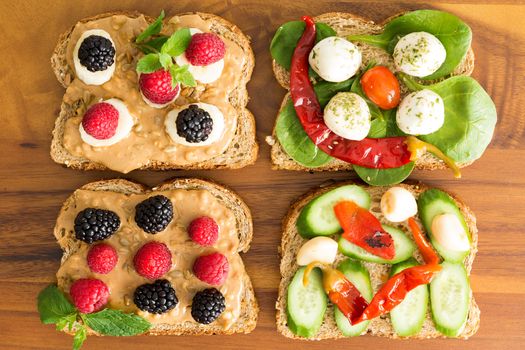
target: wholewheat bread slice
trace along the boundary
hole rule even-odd
[[[255,59],[250,43],[250,39],[235,25],[221,17],[211,14],[199,12],[180,13],[178,16],[193,14],[197,15],[210,24],[212,32],[228,39],[241,48],[245,56],[244,64],[238,86],[229,93],[228,98],[229,102],[234,108],[237,114],[237,129],[227,149],[222,153],[210,159],[186,165],[178,165],[165,162],[153,161],[140,168],[150,170],[188,169],[236,169],[253,164],[257,158],[258,146],[256,141],[255,120],[254,116],[246,107],[249,99],[246,86],[251,77],[255,63]],[[103,170],[107,168],[103,165],[72,154],[66,149],[63,143],[65,124],[68,119],[77,115],[83,104],[82,100],[71,102],[62,101],[60,112],[55,122],[50,153],[53,160],[68,167],[81,170]],[[61,35],[51,58],[51,66],[60,84],[67,88],[74,79],[74,73],[67,63],[66,53],[70,38],[74,28],[74,26]],[[131,18],[144,17],[149,24],[155,20],[136,11],[120,11],[97,15],[79,21],[83,23],[116,15],[125,15]],[[168,22],[171,18],[167,18],[164,22]]]
[[[282,223],[282,239],[279,251],[281,258],[280,270],[281,278],[276,306],[277,312],[276,319],[278,332],[289,338],[307,340],[338,339],[344,337],[337,327],[334,317],[334,306],[330,304],[326,312],[323,323],[315,336],[311,338],[300,337],[291,332],[287,325],[287,315],[286,311],[287,299],[287,289],[297,269],[296,256],[299,249],[306,240],[299,235],[296,226],[296,222],[303,207],[314,198],[337,187],[348,184],[353,182],[341,182],[314,189],[307,193],[292,204]],[[459,199],[451,194],[464,217],[470,232],[472,241],[470,254],[465,258],[464,264],[469,275],[471,271],[474,259],[477,252],[478,234],[474,213]],[[374,336],[393,338],[400,338],[394,331],[388,315],[372,319],[365,333]],[[476,333],[480,324],[480,311],[472,295],[467,322],[459,338],[467,339]],[[388,265],[364,262],[363,263],[370,273],[372,287],[375,293],[388,278],[389,270]],[[388,223],[381,214],[379,205],[381,196],[389,187],[376,187],[364,186],[371,197],[371,210],[382,223]],[[445,338],[434,326],[429,311],[427,311],[427,317],[420,332],[416,335],[408,338],[418,339],[439,338]],[[413,193],[416,198],[429,187],[420,183],[398,184]],[[406,233],[411,231],[405,223],[395,225]],[[334,266],[346,258],[339,252]],[[419,251],[413,255],[419,262],[423,261]],[[412,238],[410,234],[406,236]],[[421,222],[417,219],[420,226]]]
[[[404,13],[390,17],[381,23],[377,23],[352,13],[336,12],[331,12],[314,17],[314,21],[326,23],[336,31],[338,36],[345,36],[353,34],[377,34],[381,33],[386,23]],[[319,167],[313,168],[309,168],[302,165],[293,160],[285,151],[277,139],[274,126],[271,136],[267,137],[266,141],[271,147],[271,160],[273,169],[305,171],[347,171],[352,170],[352,164],[335,159]],[[380,48],[366,44],[357,42],[356,44],[359,48],[362,54],[363,67],[372,60],[381,65],[385,65],[394,70],[393,60],[389,54]],[[448,168],[442,161],[428,153],[416,160],[416,169],[428,170],[445,169]],[[451,75],[471,75],[474,68],[475,55],[471,47],[463,60],[454,71]],[[273,68],[274,76],[282,87],[289,90],[289,73],[273,59]],[[288,93],[284,98],[277,115],[279,115],[290,97]],[[458,164],[461,168],[471,164],[472,162]],[[402,94],[406,93],[406,88],[401,86]]]
[[[78,190],[84,190],[98,192],[111,192],[122,193],[126,195],[152,193],[159,191],[163,191],[179,189],[188,190],[206,190],[215,197],[225,206],[232,211],[236,219],[236,228],[239,240],[238,252],[245,252],[249,250],[253,234],[253,229],[251,213],[249,209],[242,199],[230,189],[210,181],[192,178],[180,178],[165,182],[151,189],[137,183],[123,179],[105,180],[90,183],[83,186]],[[256,326],[259,308],[250,278],[242,266],[243,271],[242,278],[244,288],[241,299],[241,313],[235,323],[230,328],[225,329],[215,324],[203,325],[187,322],[177,325],[161,324],[153,326],[145,335],[208,335],[221,334],[225,335],[237,333],[250,333]],[[56,225],[54,231],[54,235],[63,251],[62,264],[79,249],[82,243],[75,239],[74,233]],[[75,192],[64,202],[60,214],[69,208],[75,207]],[[89,328],[87,334],[100,335]],[[73,334],[75,330],[62,329],[67,333]]]

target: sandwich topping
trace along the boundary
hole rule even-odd
[[[115,60],[116,52],[115,45],[111,36],[108,32],[102,29],[91,29],[83,32],[74,47],[73,56],[74,67],[76,76],[83,82],[88,85],[102,85],[112,78],[114,73],[116,64]]]
[[[225,329],[231,327],[240,315],[244,288],[243,278],[244,269],[238,250],[239,240],[234,213],[206,190],[176,190],[164,191],[153,196],[146,194],[127,195],[113,192],[96,192],[79,189],[75,194],[75,204],[66,209],[58,218],[57,226],[64,234],[63,240],[70,240],[69,232],[76,232],[76,239],[80,247],[64,261],[57,274],[58,288],[73,299],[75,305],[82,308],[81,312],[95,312],[104,308],[138,315],[150,323],[176,325],[191,322],[206,324],[214,322]],[[211,235],[217,238],[204,245],[195,240],[197,228],[201,237]],[[201,224],[205,216],[207,225]],[[94,245],[94,241],[103,241]]]
[[[63,145],[73,156],[85,158],[114,170],[126,173],[138,168],[167,163],[182,166],[206,161],[223,153],[228,147],[237,130],[238,113],[229,100],[229,95],[239,84],[245,62],[245,54],[239,45],[228,39],[211,33],[211,24],[197,15],[186,15],[174,17],[158,29],[157,34],[148,29],[149,37],[136,44],[136,39],[147,31],[148,23],[143,16],[132,18],[121,14],[77,24],[72,32],[66,54],[68,65],[75,68],[73,72],[78,79],[72,79],[63,100],[77,110],[77,116],[67,119],[64,128]],[[100,101],[119,100],[133,118],[133,123],[123,122],[127,127],[124,134],[115,133],[116,139],[97,139],[81,128],[83,116],[89,108]],[[193,104],[212,106],[212,112],[206,109],[213,120],[213,130],[204,141],[206,131],[188,131],[188,135],[179,136],[175,122],[165,127],[166,121],[171,112],[180,111]],[[95,46],[104,47],[102,57],[92,60],[98,64],[97,69],[108,68],[92,72],[80,63],[79,51],[84,41],[86,46],[93,44],[84,61],[96,54]],[[104,76],[93,84],[91,80],[83,79],[82,72]],[[114,49],[114,62],[110,65],[111,51],[108,40]],[[152,53],[144,54],[150,45],[158,45]],[[128,115],[120,113],[119,118]],[[202,34],[194,39],[195,34]],[[188,53],[191,63],[186,57]]]

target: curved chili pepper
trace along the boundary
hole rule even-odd
[[[323,287],[331,302],[338,307],[341,312],[348,318],[351,323],[357,320],[358,318],[368,306],[368,303],[360,293],[358,289],[347,279],[343,273],[325,264],[316,261],[309,264],[304,271],[303,280],[303,285],[308,285],[309,275],[313,268],[319,267],[323,273]]]
[[[350,201],[342,201],[335,205],[334,210],[336,216],[344,232],[342,237],[364,249],[368,252],[375,255],[388,260],[393,259],[395,255],[395,248],[393,240],[390,234],[385,231],[377,218],[367,210]]]
[[[421,253],[426,264],[437,264],[440,262],[440,258],[434,250],[432,246],[428,241],[421,230],[417,223],[415,219],[411,217],[408,219],[408,223],[413,235],[415,241]]]
[[[341,137],[332,132],[325,124],[322,110],[308,75],[308,56],[315,43],[316,33],[315,23],[312,18],[305,16],[301,19],[306,23],[306,27],[293,53],[290,71],[290,91],[295,110],[305,131],[315,144],[326,153],[343,161],[369,168],[393,168],[402,166],[410,162],[411,155],[405,137],[390,137],[377,139],[367,138],[360,141],[349,140]]]
[[[403,301],[409,291],[421,285],[430,283],[435,274],[440,271],[442,267],[436,264],[430,265],[421,265],[408,268],[395,275],[387,281],[375,295],[370,303],[355,323],[358,323],[378,317],[389,312]]]

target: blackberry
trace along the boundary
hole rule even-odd
[[[195,321],[202,324],[208,324],[216,320],[222,313],[225,309],[225,299],[221,292],[214,288],[209,288],[196,293],[193,299],[192,306],[191,314]]]
[[[91,35],[84,39],[84,40],[80,46],[78,53],[79,60],[82,65],[92,72],[101,71],[105,70],[114,63],[115,49],[111,41],[107,38],[96,35]]]
[[[74,224],[75,236],[78,239],[90,244],[96,241],[104,240],[114,234],[120,226],[120,219],[117,214],[112,211],[94,208],[86,208],[77,214]]]
[[[190,143],[198,143],[207,140],[213,128],[213,120],[208,112],[196,105],[190,105],[189,107],[179,112],[176,120],[177,134],[181,137],[185,138],[186,141]]]
[[[134,302],[139,309],[150,313],[161,314],[173,309],[178,303],[178,299],[174,290],[170,282],[165,279],[160,279],[151,284],[144,284],[137,287],[134,293]]]
[[[162,195],[156,195],[143,201],[136,206],[135,219],[137,225],[147,233],[155,234],[164,230],[172,220],[173,216],[173,206],[169,198]]]

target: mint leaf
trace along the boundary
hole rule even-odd
[[[82,325],[76,332],[73,339],[73,350],[79,350],[86,339],[87,337],[87,332],[86,327]]]
[[[83,318],[89,327],[100,334],[114,336],[129,336],[141,334],[145,332],[151,328],[151,324],[140,316],[133,314],[126,314],[119,310],[107,309],[102,310],[102,311],[95,313],[83,315]]]
[[[138,36],[137,37],[135,41],[136,43],[140,43],[146,39],[153,35],[159,34],[162,28],[162,22],[165,16],[164,10],[162,10],[161,13],[157,19],[150,25]]]
[[[161,53],[166,53],[174,57],[181,55],[185,51],[191,40],[191,34],[189,28],[178,29],[174,34],[172,34],[161,48]]]
[[[50,285],[40,292],[38,296],[38,310],[40,315],[41,323],[48,324],[58,323],[63,318],[78,313],[74,307],[67,299],[64,295],[58,288],[56,285]]]
[[[196,86],[196,82],[195,82],[194,78],[188,69],[188,65],[183,65],[185,66],[173,66],[170,68],[170,72],[172,77],[172,86],[175,87],[179,82],[184,85],[187,86],[192,87]]]
[[[160,53],[159,56],[159,60],[162,67],[167,70],[168,69],[173,65],[172,57],[169,54],[165,53]]]
[[[136,45],[144,54],[155,53],[159,53],[162,47],[169,37],[167,36],[161,35],[163,36],[159,36],[147,41]]]
[[[157,54],[151,53],[142,57],[137,63],[137,69],[136,67],[137,72],[142,73],[151,73],[161,68],[162,66],[159,60],[159,55]]]

